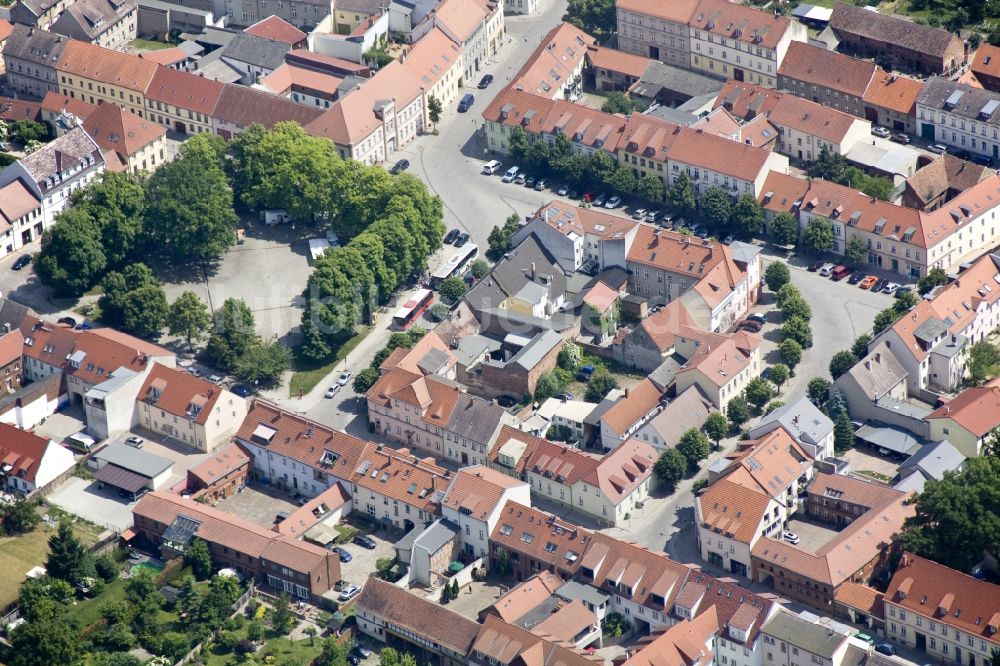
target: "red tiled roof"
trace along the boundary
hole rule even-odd
[[[183,371],[158,364],[154,364],[147,376],[137,396],[138,401],[145,402],[173,415],[189,419],[193,414],[195,422],[204,425],[207,421],[223,389],[209,382]]]
[[[884,619],[884,608],[883,604],[884,594],[872,588],[847,580],[836,589],[834,597],[835,602],[860,611],[866,615]]]
[[[27,430],[23,430],[5,422],[0,422],[0,462],[4,468],[4,474],[9,477],[22,479],[34,483],[39,466],[50,443],[48,439],[38,436]]]
[[[627,75],[636,78],[641,77],[645,72],[651,60],[644,57],[605,47],[590,44],[587,48],[587,57],[593,67]]]
[[[150,86],[154,76],[161,67],[155,62],[148,61],[140,57],[77,40],[69,40],[56,66],[57,71],[124,88],[144,94]]]
[[[147,99],[210,116],[214,113],[222,94],[223,84],[211,79],[161,66],[158,67],[146,92]]]
[[[42,107],[40,103],[32,101],[5,97],[0,97],[0,119],[10,122],[15,122],[23,120],[41,121],[40,111]]]
[[[923,88],[923,83],[920,81],[878,70],[864,94],[864,101],[872,105],[890,109],[897,112],[915,117],[915,108],[916,100]]]
[[[673,0],[669,2],[649,2],[649,0],[618,0],[615,4],[618,9],[650,16],[673,23],[687,24],[693,17],[698,6],[698,0]]]
[[[525,615],[551,596],[563,583],[562,578],[555,574],[547,571],[543,571],[517,585],[504,594],[493,604],[489,608],[494,610],[503,621],[512,623]]]
[[[188,470],[189,475],[201,481],[204,485],[208,486],[229,474],[251,463],[251,457],[245,452],[241,446],[236,443],[232,443],[215,451],[210,456]]]
[[[224,84],[213,118],[241,127],[248,127],[254,124],[260,124],[267,128],[273,127],[276,123],[286,121],[306,125],[322,115],[322,111],[268,92],[236,84]]]
[[[995,386],[968,388],[926,417],[928,420],[951,419],[970,432],[980,438],[993,431],[1000,423],[1000,387]]]
[[[509,500],[501,510],[498,520],[490,536],[490,543],[522,554],[553,567],[558,571],[574,572],[579,565],[583,554],[591,542],[592,533],[584,528],[553,515]],[[525,533],[530,534],[532,538],[524,539]]]
[[[699,504],[703,528],[716,531],[742,543],[751,544],[756,536],[769,506],[769,497],[751,488],[746,487],[723,478],[710,485],[697,496],[695,501]]]
[[[802,42],[792,41],[789,46],[777,75],[824,87],[859,98],[863,98],[876,73],[877,67],[873,62],[856,58]]]
[[[130,111],[113,104],[102,104],[87,116],[82,126],[103,151],[114,151],[126,160],[137,152],[166,135],[166,128],[140,117]]]
[[[514,77],[510,85],[513,89],[525,91],[551,98],[558,96],[566,84],[583,65],[589,47],[595,43],[595,38],[569,23],[560,23],[541,39],[539,45]]]
[[[840,144],[855,124],[863,121],[854,116],[790,94],[778,94],[773,108],[768,114],[768,120],[779,126],[794,129],[806,134],[818,137],[831,143]]]
[[[603,422],[618,435],[624,435],[626,431],[644,417],[657,408],[663,395],[653,382],[647,378],[631,389],[626,391],[626,395],[619,399],[602,417]]]
[[[49,91],[45,96],[41,104],[41,109],[57,115],[63,111],[71,113],[82,119],[86,119],[93,111],[97,109],[96,105],[88,103],[80,99],[72,98],[58,93],[54,91]]]
[[[709,169],[715,172],[742,180],[752,182],[760,175],[766,164],[771,152],[765,149],[736,142],[698,130],[680,127],[668,154],[669,160]]]
[[[476,520],[486,520],[496,509],[506,490],[526,486],[525,482],[513,478],[483,465],[476,465],[460,469],[452,480],[442,501],[442,506],[455,510],[465,510]]]
[[[10,228],[11,223],[32,211],[41,208],[41,203],[25,185],[22,180],[18,179],[0,188],[0,218],[4,223],[1,230],[5,230]]]
[[[294,46],[306,41],[307,34],[275,15],[271,15],[246,28],[243,32],[267,39],[289,44]]]
[[[753,7],[732,3],[727,0],[700,0],[694,15],[688,22],[688,26],[696,30],[710,32],[722,38],[736,40],[774,50],[792,23],[790,19],[773,12],[759,10]],[[739,32],[733,32],[736,25],[740,26]]]

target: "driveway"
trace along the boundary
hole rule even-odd
[[[341,562],[341,578],[362,588],[371,574],[377,571],[376,563],[379,558],[395,559],[394,541],[389,541],[383,538],[386,534],[382,531],[378,534],[367,534],[376,542],[376,548],[371,550],[354,543],[348,543],[341,546],[351,554],[352,558],[350,562]]]
[[[115,489],[98,489],[98,482],[91,479],[83,479],[75,476],[69,478],[57,489],[47,497],[46,501],[68,512],[79,516],[91,522],[106,528],[123,531],[133,525],[132,509],[135,503],[119,498]]]

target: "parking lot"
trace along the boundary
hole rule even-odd
[[[46,501],[66,511],[77,515],[100,526],[121,531],[125,530],[133,524],[132,509],[135,504],[119,497],[117,491],[111,488],[99,489],[97,481],[73,476],[68,479],[47,497]]]
[[[887,456],[881,456],[875,451],[862,444],[838,456],[850,462],[852,472],[870,471],[891,478],[895,477],[899,463]]]
[[[376,549],[370,550],[355,543],[348,543],[341,546],[349,552],[352,558],[350,562],[341,562],[341,578],[359,587],[363,587],[369,576],[377,570],[376,563],[380,558],[387,558],[391,559],[395,558],[394,541],[386,540],[384,531],[377,534],[368,534],[376,542]]]
[[[815,552],[831,540],[837,534],[837,530],[831,526],[803,517],[805,512],[800,512],[799,517],[790,519],[787,529],[797,535],[800,539],[797,547],[810,552]]]
[[[269,528],[273,525],[278,514],[283,512],[290,514],[298,508],[287,493],[271,486],[264,486],[257,484],[253,486],[248,486],[241,492],[236,493],[216,503],[216,508],[256,524]]]

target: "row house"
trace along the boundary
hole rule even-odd
[[[489,540],[506,506],[512,504],[531,506],[531,491],[528,484],[484,465],[473,465],[459,470],[451,480],[441,501],[442,516],[458,527],[460,544],[466,557],[470,559],[489,557]]]
[[[137,37],[138,4],[133,0],[78,0],[67,8],[51,26],[51,31],[74,39],[88,42],[111,49],[122,49]]]
[[[19,178],[0,188],[0,257],[7,256],[24,246],[27,232],[28,243],[40,234],[42,226],[42,204]]]
[[[561,23],[546,34],[541,40],[539,45],[519,71],[509,86],[514,89],[524,91],[552,99],[564,99],[571,102],[578,99],[582,90],[582,75],[588,51],[596,41],[591,35],[568,23]]]
[[[895,132],[914,134],[918,133],[916,103],[924,87],[924,82],[884,71],[879,69],[866,91],[864,98],[865,107],[864,116],[874,125],[883,126]]]
[[[803,42],[792,42],[778,72],[777,89],[790,92],[795,95],[821,105],[859,117],[864,117],[864,98],[869,86],[876,76],[877,66],[871,61],[858,59]]]
[[[775,14],[718,0],[706,0],[675,2],[665,6],[652,5],[634,0],[620,0],[616,6],[620,49],[624,51],[715,77],[743,81],[775,87],[779,68],[792,42],[806,42],[806,30],[804,25]]]
[[[852,630],[841,624],[834,624],[827,618],[819,618],[809,613],[795,614],[783,608],[772,616],[762,629],[761,665],[770,666],[798,666],[806,664],[820,666],[852,666],[863,662],[871,646],[852,636]]]
[[[43,231],[54,224],[56,215],[68,207],[72,194],[94,181],[105,169],[104,153],[83,128],[77,127],[4,168],[0,173],[0,189],[18,181],[26,188],[40,205],[40,215],[34,224],[26,228],[22,225],[20,229],[20,244],[26,244],[41,237]],[[24,211],[21,215],[30,214],[30,211]]]
[[[798,506],[798,494],[809,479],[812,461],[782,428],[756,440],[747,441],[727,460],[721,461],[710,470],[710,485],[695,498],[695,511],[700,551],[703,560],[715,566],[745,577],[750,577],[752,552],[761,537],[777,535],[787,524],[789,518]]]
[[[47,31],[57,19],[73,4],[76,0],[18,0],[9,6],[9,16],[11,23],[18,24]]]
[[[59,91],[59,81],[56,65],[59,61],[63,51],[70,40],[64,36],[18,23],[14,23],[9,36],[4,42],[2,52],[4,64],[5,80],[3,87],[6,93],[22,98],[42,100],[50,92]]]
[[[919,24],[904,18],[885,14],[842,2],[836,2],[828,25],[839,42],[837,49],[842,52],[860,58],[873,58],[887,69],[895,69],[922,74],[950,75],[966,62],[966,48],[961,38],[945,30]]]
[[[450,37],[438,28],[434,28],[413,45],[402,61],[403,70],[425,89],[424,94],[428,102],[432,96],[445,108],[450,108],[457,100],[462,87],[463,65],[462,49]],[[423,122],[425,127],[431,126],[428,110]]]
[[[682,664],[693,666],[709,666],[718,662],[713,648],[718,633],[722,628],[714,606],[691,620],[684,619],[666,629],[643,637],[636,643],[634,652],[629,652],[622,666],[654,666],[661,663]]]
[[[669,186],[674,185],[681,173],[686,173],[691,181],[695,196],[699,198],[711,187],[718,186],[735,199],[749,192],[758,196],[770,170],[788,173],[788,160],[786,156],[758,147],[732,141],[697,129],[680,128],[667,154],[669,170]]]
[[[340,562],[337,554],[316,545],[273,531],[219,510],[172,493],[155,491],[145,494],[133,508],[134,531],[151,543],[159,545],[164,560],[184,555],[194,538],[206,541],[215,565],[233,568],[244,577],[253,578],[256,584],[275,593],[286,593],[295,599],[316,604],[341,579]]]
[[[616,448],[633,436],[642,426],[661,411],[664,402],[663,391],[654,382],[647,378],[630,388],[626,388],[610,407],[599,412],[600,444],[607,451]]]
[[[409,143],[426,128],[424,120],[426,103],[425,90],[405,69],[402,63],[395,61],[378,71],[376,75],[362,83],[315,119],[304,126],[307,133],[332,140],[342,158],[355,160],[367,164],[378,164]]]
[[[408,533],[418,525],[425,526],[441,515],[441,504],[451,480],[447,471],[436,465],[433,458],[419,458],[404,448],[392,449],[366,442],[358,466],[353,472],[349,485],[354,510],[367,516],[371,521]]]
[[[489,0],[445,0],[434,8],[414,30],[411,34],[411,39],[418,39],[434,28],[442,30],[452,41],[461,46],[464,69],[464,85],[470,85],[476,73],[484,67],[489,59],[495,56],[505,34],[503,5],[494,3]]]
[[[156,70],[146,91],[146,116],[159,124],[183,135],[212,132],[212,116],[216,109],[225,86],[217,81],[167,67],[160,67]]]
[[[900,205],[929,212],[939,209],[960,195],[966,190],[987,179],[996,172],[991,168],[970,162],[948,154],[944,154],[918,170],[905,180]]]
[[[266,0],[245,0],[241,4],[234,0],[225,0],[226,26],[232,28],[240,28],[252,26],[272,15],[280,18],[284,21],[309,33],[331,14],[333,2],[329,0],[274,0],[272,5]]]
[[[530,236],[535,236],[561,269],[568,274],[578,271],[586,264],[595,266],[600,271],[613,267],[625,267],[627,259],[627,254],[642,226],[632,220],[606,213],[597,208],[584,208],[568,207],[562,202],[554,201],[538,209],[512,236],[511,245],[517,247]]]
[[[85,101],[91,104],[110,103],[126,108],[140,117],[146,117],[146,106],[145,95],[157,70],[162,68],[157,63],[126,53],[109,49],[87,42],[71,40],[64,49],[56,67],[59,75],[59,92],[68,97]]]
[[[975,79],[984,89],[995,92],[1000,92],[1000,47],[982,43],[977,48],[972,62],[968,70],[974,75]]]
[[[650,63],[657,62],[646,57],[636,55],[615,49],[593,45],[587,47],[587,65],[594,77],[596,89],[604,91],[631,91],[632,86],[641,80],[645,74],[656,67]]]
[[[276,95],[288,98],[297,103],[327,110],[338,98],[338,91],[343,79],[333,75],[286,63],[261,80],[260,86]]]
[[[923,299],[913,308],[875,338],[870,348],[884,346],[905,370],[909,394],[917,396],[927,391],[952,392],[960,386],[965,376],[969,346],[986,338],[1000,323],[1000,257],[991,254],[980,258],[959,274],[958,278],[941,287],[928,299]]]
[[[282,97],[263,91],[234,84],[225,85],[219,98],[219,103],[211,118],[213,133],[228,140],[236,136],[256,123],[270,130],[279,122],[293,122],[303,126],[319,117],[322,112],[318,109],[304,106]]]
[[[807,512],[813,519],[843,527],[849,525],[860,516],[874,507],[887,501],[902,496],[902,492],[878,483],[847,475],[817,472],[808,488],[807,495]]]
[[[1000,158],[1000,94],[941,77],[933,77],[928,79],[916,101],[917,120],[920,136],[930,141],[937,141],[952,147],[996,160]]]
[[[886,636],[895,643],[926,652],[928,656],[943,663],[973,666],[989,666],[995,660],[994,655],[1000,648],[1000,586],[985,581],[909,553],[905,552],[884,596]]]
[[[898,537],[905,521],[916,513],[911,501],[914,493],[905,493],[877,504],[861,515],[817,550],[812,551],[769,536],[759,539],[751,552],[753,566],[750,578],[756,583],[770,583],[777,594],[809,606],[826,614],[833,613],[833,600],[838,588],[847,581],[866,585],[883,573],[898,549]]]
[[[580,558],[591,542],[591,532],[560,517],[517,502],[507,502],[500,511],[499,519],[490,535],[490,570],[506,572],[519,582],[544,572],[557,574],[565,579],[572,578],[580,563]]]
[[[134,173],[148,173],[153,171],[166,161],[166,129],[152,120],[140,118],[130,111],[113,104],[102,104],[87,115],[81,124],[87,133],[103,151],[107,170]]]
[[[761,338],[755,334],[744,331],[724,335],[705,331],[699,328],[687,326],[681,329],[676,337],[676,351],[686,362],[676,373],[675,390],[679,395],[691,387],[697,387],[715,408],[725,414],[730,400],[741,394],[747,383],[762,372]]]

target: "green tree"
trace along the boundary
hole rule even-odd
[[[900,315],[904,314],[917,304],[919,300],[917,296],[912,291],[908,291],[900,293],[898,291],[892,307]]]
[[[379,652],[379,661],[382,666],[417,666],[415,658],[410,653],[401,653],[392,648],[386,647]],[[320,666],[326,666],[325,664]]]
[[[733,211],[733,205],[732,198],[721,188],[717,186],[711,186],[702,197],[700,204],[702,219],[714,229],[725,228],[728,224]]]
[[[33,531],[41,519],[36,508],[36,501],[27,499],[22,496],[18,496],[12,502],[0,505],[0,522],[3,528],[2,533],[11,536],[23,534]]]
[[[477,259],[471,264],[470,269],[471,274],[476,280],[480,280],[490,273],[490,266],[484,259]]]
[[[634,191],[637,187],[638,182],[634,173],[630,168],[623,166],[618,166],[610,172],[604,181],[604,185],[617,195],[624,196]]]
[[[32,142],[45,142],[50,135],[48,127],[44,124],[39,122],[28,120],[22,120],[14,122],[14,134],[19,141],[25,144]]]
[[[809,381],[807,388],[807,395],[810,401],[818,407],[822,407],[828,400],[831,383],[823,377],[815,377]]]
[[[569,372],[575,372],[581,361],[581,354],[580,347],[572,341],[566,341],[560,350],[557,357],[557,366],[560,368]]]
[[[598,42],[602,42],[616,30],[617,22],[614,0],[570,0],[563,21],[567,22],[594,36]]]
[[[819,178],[836,182],[841,182],[844,178],[844,173],[848,166],[845,157],[838,153],[831,151],[825,146],[823,146],[817,159],[808,165],[807,170],[809,177],[814,178]]]
[[[867,355],[867,349],[873,338],[871,334],[867,333],[863,333],[855,339],[852,344],[851,351],[854,355],[860,359]]]
[[[982,559],[984,553],[994,554],[1000,552],[1000,459],[993,457],[977,457],[968,460],[963,471],[946,471],[942,480],[928,480],[914,501],[915,515],[906,520],[900,540],[904,549],[960,571],[968,571]]]
[[[92,558],[83,545],[73,532],[71,524],[67,521],[62,521],[57,530],[48,540],[49,552],[46,562],[46,571],[49,576],[66,581],[73,586],[80,583],[84,578],[95,574]]]
[[[147,199],[148,203],[146,223],[150,238],[161,246],[176,260],[209,259],[219,256],[235,243],[237,217],[233,207],[233,195],[219,161],[211,158],[214,153],[210,138],[198,133],[185,142],[177,159],[162,164],[147,181]]]
[[[765,270],[764,277],[765,282],[769,290],[776,292],[791,281],[791,277],[789,268],[785,263],[778,261],[774,261],[768,265]]]
[[[185,563],[192,568],[193,575],[199,580],[204,580],[210,577],[212,572],[212,563],[211,554],[207,543],[203,539],[197,538],[192,539],[185,553]]]
[[[654,475],[659,482],[664,485],[668,493],[672,493],[676,488],[677,483],[683,479],[687,472],[688,462],[685,456],[675,448],[670,448],[663,452],[659,457],[654,466]]]
[[[851,369],[859,360],[851,351],[841,351],[834,354],[829,364],[829,371],[833,379],[836,380]]]
[[[759,377],[754,377],[747,382],[744,391],[745,398],[751,404],[760,409],[770,400],[773,395],[773,390],[766,380]]]
[[[527,154],[528,149],[531,142],[531,138],[521,125],[517,124],[511,128],[510,136],[508,142],[508,149],[512,157],[516,159],[523,159]]]
[[[791,339],[799,343],[804,350],[812,347],[813,339],[811,329],[808,321],[798,316],[793,316],[785,321],[782,327],[781,332],[782,340]]]
[[[208,342],[206,352],[211,361],[218,367],[230,372],[236,368],[238,359],[245,356],[255,341],[255,322],[253,313],[244,301],[229,297],[215,313],[213,330]]]
[[[80,643],[77,637],[78,626],[68,613],[58,613],[50,617],[23,624],[15,629],[9,639],[12,646],[10,666],[51,666],[55,664],[64,664],[69,665],[78,663]]]
[[[762,412],[763,415],[767,415],[776,410],[780,408],[785,404],[783,401],[775,399],[768,402],[763,409]]]
[[[598,368],[592,375],[587,385],[584,397],[585,401],[593,403],[600,403],[605,397],[609,391],[619,388],[618,382],[605,368]]]
[[[922,296],[930,292],[935,287],[947,283],[947,275],[941,267],[936,267],[929,270],[928,273],[920,278],[917,283],[917,291]]]
[[[235,373],[240,379],[246,383],[268,387],[278,386],[282,374],[289,369],[291,362],[291,351],[277,340],[267,340],[265,341],[255,341],[247,350],[244,355],[237,359]]]
[[[665,197],[665,189],[662,180],[654,175],[650,174],[645,174],[638,179],[636,187],[636,194],[644,201],[655,203],[663,202]]]
[[[177,609],[180,613],[182,624],[189,625],[193,623],[200,614],[202,595],[196,586],[194,577],[190,575],[184,575],[181,580],[178,591],[176,605]]]
[[[274,602],[271,613],[271,624],[275,631],[282,635],[287,634],[295,621],[295,617],[289,606],[289,598],[287,593],[282,593]]]
[[[720,441],[728,434],[729,424],[724,415],[717,411],[713,410],[709,414],[703,426],[703,428],[708,437],[714,442],[716,450],[718,449]]]
[[[685,171],[681,171],[679,176],[669,190],[668,195],[668,200],[673,211],[680,215],[689,218],[697,209],[697,204],[694,195],[691,180]]]
[[[768,230],[774,242],[780,245],[793,245],[798,241],[799,231],[799,224],[792,214],[784,211],[775,215],[768,226]]]
[[[535,401],[542,402],[562,391],[563,386],[555,372],[550,371],[541,374],[538,378],[536,385],[534,396]]]
[[[801,345],[795,340],[790,339],[782,341],[779,345],[779,353],[784,363],[792,370],[801,360],[803,351]]]
[[[838,388],[834,388],[830,393],[827,405],[827,412],[830,417],[835,419],[842,413],[847,411],[847,406],[846,399],[843,394]]]
[[[892,325],[901,315],[892,307],[888,307],[878,313],[874,319],[873,324],[873,333],[877,335],[884,330]]]
[[[512,249],[511,244],[511,238],[516,231],[520,228],[521,218],[516,213],[510,215],[502,226],[494,226],[488,237],[488,248],[486,252],[486,257],[492,261],[497,261]]]
[[[192,291],[185,291],[171,304],[167,318],[168,329],[171,335],[185,337],[189,348],[193,347],[193,342],[201,338],[204,333],[208,330],[212,323],[212,319],[205,304]]]
[[[773,366],[769,380],[774,383],[779,393],[783,384],[787,382],[790,377],[791,371],[785,364],[780,363]]]
[[[728,418],[733,427],[737,429],[739,428],[750,419],[750,408],[745,398],[741,395],[737,395],[728,402],[726,409]]]
[[[997,375],[1000,370],[1000,348],[986,340],[982,340],[970,346],[967,366],[970,380],[975,385]]]
[[[68,582],[48,575],[44,575],[37,578],[29,578],[22,584],[19,594],[18,603],[21,616],[27,621],[33,622],[51,617],[61,609],[67,606],[73,600],[73,589]]]
[[[377,381],[379,377],[378,370],[368,367],[358,372],[353,381],[352,387],[357,395],[365,395]]]
[[[748,192],[741,197],[733,208],[731,216],[732,223],[743,233],[749,236],[755,234],[760,230],[764,223],[764,217],[762,209],[757,199],[752,193]]]
[[[74,194],[73,207],[88,213],[97,225],[102,248],[106,256],[108,268],[121,271],[128,262],[138,259],[145,245],[144,221],[146,212],[146,195],[143,181],[140,176],[118,172],[104,171],[99,180]]]
[[[853,426],[846,410],[840,412],[835,421],[834,426],[834,440],[835,450],[839,452],[844,451],[853,447],[855,438]]]
[[[634,100],[625,93],[620,91],[611,91],[605,97],[601,109],[604,113],[615,113],[627,115],[637,111],[641,111],[641,105]]]
[[[106,324],[140,336],[150,336],[160,331],[166,322],[167,313],[169,309],[162,286],[149,267],[141,263],[128,265],[122,272],[112,272],[107,274],[101,283],[103,293],[98,301],[101,313],[101,320]]]
[[[428,116],[431,123],[436,126],[440,120],[441,114],[443,110],[442,102],[433,95],[429,95],[427,100]]]
[[[786,321],[796,318],[803,320],[807,322],[811,319],[811,308],[802,296],[797,295],[786,298],[779,308]]]
[[[824,218],[818,217],[814,217],[808,224],[801,236],[801,246],[807,252],[816,255],[820,254],[833,248],[834,244],[834,238],[832,224]]]
[[[687,462],[688,471],[693,471],[698,468],[700,461],[708,457],[710,449],[710,442],[707,436],[701,431],[695,428],[691,428],[682,435],[677,445],[676,450],[682,454]]]
[[[461,299],[468,289],[468,286],[462,278],[456,276],[452,276],[443,280],[438,287],[439,294],[444,302],[450,305],[455,303]]]
[[[58,297],[78,297],[93,287],[103,274],[108,264],[97,224],[86,210],[71,207],[56,215],[56,224],[42,234],[41,248],[35,260],[35,271],[42,283],[52,288]]]
[[[868,252],[865,243],[857,236],[852,236],[847,243],[845,251],[845,255],[846,263],[853,268],[866,262]]]
[[[1000,457],[1000,428],[996,428],[990,433],[989,437],[984,443],[980,452],[982,456]]]
[[[780,310],[789,300],[796,298],[802,298],[801,293],[795,285],[788,282],[787,284],[780,287],[776,293],[776,304]]]

